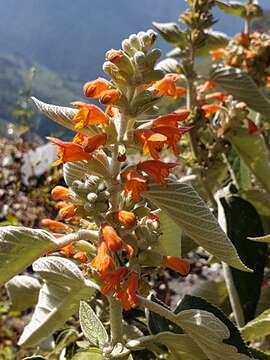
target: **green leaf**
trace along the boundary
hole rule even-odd
[[[249,190],[245,191],[240,191],[240,196],[251,203],[256,209],[260,215],[265,216],[270,216],[270,195],[264,191],[254,190]]]
[[[264,337],[270,334],[270,309],[268,309],[261,314],[253,320],[247,323],[241,330],[241,334],[246,341],[252,341],[256,339]]]
[[[241,336],[238,330],[232,322],[226,317],[222,311],[202,298],[186,295],[174,312],[179,314],[178,323],[184,330],[197,344],[207,356],[207,359],[212,360],[224,359],[243,360],[251,359],[250,353]]]
[[[248,237],[253,236],[259,236],[264,233],[260,217],[253,206],[248,202],[235,195],[232,196],[224,197],[220,199],[221,204],[223,207],[226,221],[227,233],[237,250],[243,260],[250,268],[254,269],[254,273],[243,272],[232,268],[231,270],[233,281],[237,290],[239,298],[243,311],[246,323],[247,322],[254,318],[257,305],[260,295],[261,287],[264,275],[264,269],[266,261],[267,244],[257,244],[254,242],[248,240]]]
[[[102,353],[100,349],[95,348],[91,348],[86,351],[82,351],[75,354],[75,356],[73,356],[71,360],[102,360],[104,359]]]
[[[250,108],[264,115],[268,118],[270,113],[270,102],[260,90],[256,84],[253,80],[248,74],[237,68],[231,67],[218,67],[214,69],[210,72],[210,76],[211,80],[221,87],[225,91],[232,95],[236,100],[245,102]]]
[[[197,296],[201,297],[205,299],[209,302],[217,306],[222,306],[228,297],[228,294],[226,286],[225,281],[203,280],[200,281],[197,281],[195,285],[190,289],[189,294],[193,296]]]
[[[268,193],[270,193],[270,170],[269,153],[263,137],[262,135],[250,134],[247,129],[242,128],[238,128],[230,131],[226,135],[226,139],[229,140],[241,158],[260,182]]]
[[[13,278],[6,284],[6,288],[10,299],[12,304],[12,308],[16,309],[21,311],[33,306],[37,303],[39,293],[41,286],[40,281],[35,278],[31,276],[27,275],[18,275]]]
[[[180,226],[187,235],[206,250],[215,256],[220,260],[225,262],[231,266],[244,271],[251,271],[242,262],[239,257],[234,246],[219,225],[216,219],[199,195],[190,185],[183,183],[169,183],[166,189],[157,184],[149,184],[149,190],[142,195],[152,202],[169,216]]]
[[[250,347],[249,349],[254,359],[259,360],[270,360],[270,355],[261,351],[260,351],[257,349],[255,349]]]
[[[228,14],[233,15],[244,17],[246,16],[246,9],[245,4],[241,3],[242,2],[235,1],[225,2],[220,0],[216,0],[216,5],[224,12]]]
[[[270,235],[265,235],[267,236],[255,237],[249,237],[249,241],[250,240],[257,242],[270,243]]]
[[[207,30],[209,31],[205,31],[203,42],[196,48],[195,53],[196,56],[205,56],[209,54],[209,52],[215,50],[219,48],[223,48],[227,46],[230,40],[230,38],[224,33],[211,30]]]
[[[94,345],[101,346],[105,345],[108,341],[109,340],[107,332],[102,323],[97,316],[93,310],[86,302],[82,301],[81,300],[79,313],[80,323],[81,328],[86,338]]]
[[[83,275],[79,268],[70,260],[55,256],[50,256],[45,258],[41,258],[33,264],[33,270],[45,281],[40,291],[38,302],[30,322],[25,328],[19,340],[19,345],[27,347],[35,345],[63,326],[66,321],[78,310],[79,306],[80,300],[84,300],[89,299],[94,292],[93,289],[87,286]]]
[[[88,161],[82,160],[83,161],[69,162],[63,165],[63,174],[65,182],[71,188],[73,183],[75,180],[85,180],[87,175],[94,175],[109,178],[109,165],[100,161],[99,158],[99,153],[98,151],[94,154],[92,159]]]
[[[154,249],[164,256],[176,256],[181,258],[181,244],[182,230],[164,211],[160,211],[158,214],[160,225],[161,236],[160,237],[158,246],[155,246]]]
[[[178,61],[172,58],[168,58],[161,61],[157,64],[156,69],[162,70],[165,73],[178,73],[180,69],[180,65],[179,65]]]
[[[143,338],[141,338],[139,342],[135,339],[134,341],[130,341],[129,344],[132,348],[140,349],[141,348],[148,348],[151,350],[153,344],[158,345],[165,345],[171,353],[173,355],[174,355],[173,359],[198,360],[206,360],[206,357],[198,346],[192,339],[189,335],[183,334],[175,334],[171,332],[167,331],[168,332],[162,332],[157,334],[153,336],[146,336]]]
[[[73,120],[74,116],[78,113],[77,109],[66,107],[49,104],[41,101],[34,97],[31,98],[39,112],[43,113],[46,116],[55,122],[64,127],[70,130],[75,131]],[[84,127],[84,128],[80,130],[79,129],[79,133],[90,136],[99,132],[98,128],[93,126]]]
[[[147,310],[146,315],[147,319],[148,327],[152,335],[153,334],[158,334],[164,332],[171,332],[181,334],[183,333],[183,331],[180,327],[166,319],[160,315],[156,313],[150,311],[148,312]],[[162,306],[168,310],[169,310],[169,307],[167,306],[158,299],[152,294],[151,293],[150,300]]]
[[[79,334],[78,331],[72,328],[67,328],[69,329],[65,329],[58,334],[56,339],[55,342],[56,343],[55,347],[51,353],[49,354],[52,355],[60,355],[60,354],[64,348],[68,347],[70,344],[75,343],[78,338],[79,338]]]
[[[182,47],[186,45],[187,41],[186,32],[181,30],[177,24],[175,23],[163,23],[153,22],[153,26],[166,41],[175,46],[177,46]]]
[[[32,229],[24,227],[6,226],[0,228],[0,285],[3,284],[9,280],[15,275],[21,272],[29,266],[38,258],[45,253],[49,252],[57,247],[57,241],[49,232],[42,230]]]

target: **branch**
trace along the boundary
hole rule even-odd
[[[159,304],[156,303],[152,301],[141,296],[137,295],[138,301],[139,299],[139,304],[140,308],[144,310],[146,308],[153,312],[157,313],[158,315],[162,316],[168,320],[178,325],[179,325],[177,321],[177,317],[174,313],[169,310],[168,310]]]
[[[98,239],[99,233],[98,231],[90,230],[80,230],[80,231],[66,235],[61,238],[60,237],[57,241],[56,248],[53,250],[58,250],[58,249],[63,247],[71,243],[76,241],[83,240],[97,241]]]

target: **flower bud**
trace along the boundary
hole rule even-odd
[[[131,45],[131,46],[140,51],[142,46],[142,45],[139,39],[136,34],[131,34],[129,37],[129,41]]]
[[[57,186],[53,188],[51,193],[52,197],[58,200],[68,200],[70,196],[70,191],[69,189],[62,186]]]
[[[136,52],[136,50],[130,43],[128,39],[125,39],[122,43],[122,48],[126,54],[132,57]]]
[[[87,195],[87,200],[92,204],[94,204],[97,199],[98,199],[98,195],[95,193],[92,192]]]
[[[136,217],[134,213],[128,211],[123,210],[113,213],[113,217],[114,221],[115,221],[121,224],[121,225],[128,226],[132,226],[134,225],[136,221]]]
[[[109,75],[112,79],[114,81],[117,83],[125,85],[127,84],[127,80],[124,75],[120,70],[117,65],[116,65],[109,61],[105,61],[105,62],[103,65],[103,71]]]
[[[115,89],[110,89],[105,91],[101,94],[99,99],[101,104],[107,105],[116,104],[121,97],[121,93],[119,90]]]
[[[146,57],[144,53],[141,51],[137,51],[134,56],[134,60],[136,65],[137,65],[138,69],[142,71],[146,69],[147,69]]]
[[[99,98],[100,94],[104,91],[110,89],[111,85],[110,84],[107,80],[102,78],[101,78],[96,79],[96,80],[85,83],[83,87],[83,91],[85,96],[89,98]]]

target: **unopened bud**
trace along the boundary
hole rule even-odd
[[[133,47],[131,45],[128,39],[125,39],[122,43],[122,48],[126,54],[130,56],[134,56],[135,52],[136,54],[136,49]]]
[[[96,79],[96,80],[85,83],[83,87],[83,91],[85,96],[89,98],[99,98],[100,94],[104,91],[110,89],[111,85],[110,84],[107,80],[102,78],[101,78]]]
[[[105,91],[101,94],[99,99],[101,104],[107,105],[111,105],[116,104],[121,97],[121,93],[119,90],[115,89],[111,89]]]
[[[129,41],[131,45],[132,46],[138,50],[141,50],[142,45],[139,39],[136,34],[133,34],[129,36]]]
[[[88,201],[92,204],[94,204],[97,199],[98,199],[98,195],[95,193],[92,192],[88,194],[87,197]]]

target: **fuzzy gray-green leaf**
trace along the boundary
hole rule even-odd
[[[183,183],[169,183],[166,189],[157,184],[149,184],[149,190],[142,195],[148,199],[165,212],[183,229],[183,231],[199,245],[222,261],[226,262],[231,266],[244,271],[251,271],[241,261],[233,244],[221,228],[216,219],[199,195],[190,185]]]
[[[94,345],[105,345],[108,341],[109,340],[108,335],[103,325],[93,310],[86,302],[82,301],[81,300],[79,313],[80,321],[81,328],[86,338]]]

